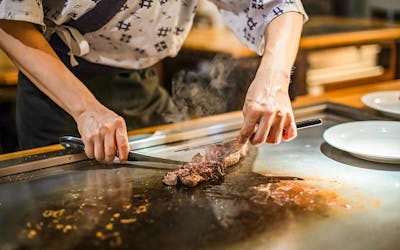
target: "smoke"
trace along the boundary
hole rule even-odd
[[[254,77],[258,62],[258,58],[246,59],[234,59],[224,56],[218,55],[211,60],[201,61],[194,69],[185,69],[178,72],[172,80],[171,95],[177,110],[176,114],[168,114],[167,120],[173,122],[222,113],[235,110],[241,110],[247,89]]]

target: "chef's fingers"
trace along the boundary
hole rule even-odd
[[[103,161],[104,159],[104,140],[103,136],[99,133],[95,135],[94,142],[94,155],[96,160],[99,161]]]
[[[246,143],[253,134],[255,130],[256,126],[256,125],[260,119],[260,117],[262,113],[262,108],[259,104],[255,103],[249,103],[245,105],[244,117],[244,121],[239,134],[239,143],[242,144]]]
[[[122,162],[126,162],[128,159],[129,148],[128,141],[126,125],[124,120],[120,117],[116,122],[116,130],[115,137],[116,139],[117,149],[119,153],[119,160]]]
[[[108,162],[112,162],[115,157],[116,153],[115,138],[115,132],[114,128],[110,128],[110,132],[109,130],[108,133],[105,134],[104,141],[104,145],[105,161]]]
[[[274,114],[272,115],[265,115],[261,118],[257,129],[255,133],[253,139],[252,137],[251,142],[253,145],[257,145],[265,142],[269,133],[272,123],[273,122]]]
[[[294,139],[297,135],[297,130],[296,125],[293,114],[291,112],[287,118],[285,123],[284,130],[282,136],[283,140],[288,141]]]
[[[280,111],[278,111],[275,116],[275,118],[273,123],[271,126],[270,132],[267,138],[266,142],[269,143],[279,144],[281,141],[281,139],[285,123],[286,118],[286,114],[284,114]]]
[[[93,141],[89,139],[83,138],[82,137],[85,146],[84,150],[85,150],[86,155],[89,159],[93,159],[94,157],[94,148]]]

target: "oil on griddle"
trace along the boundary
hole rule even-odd
[[[279,178],[265,176],[252,172],[252,166],[255,159],[257,150],[252,147],[249,153],[239,164],[228,169],[224,182],[217,184],[204,183],[194,188],[188,188],[184,186],[172,187],[163,185],[160,180],[166,171],[156,170],[139,170],[120,165],[117,169],[98,165],[94,171],[93,166],[86,168],[86,186],[73,186],[68,193],[60,193],[47,197],[38,214],[26,213],[23,228],[19,233],[19,242],[15,245],[17,249],[83,249],[116,247],[120,249],[180,249],[229,248],[262,233],[272,238],[277,231],[284,230],[292,224],[307,220],[322,220],[334,210],[347,206],[333,191],[324,190],[309,184],[305,181],[279,181]]]

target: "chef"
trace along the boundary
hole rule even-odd
[[[127,160],[128,150],[127,130],[140,126],[168,122],[168,115],[178,112],[166,91],[158,83],[152,67],[163,58],[177,54],[190,30],[196,10],[197,0],[0,0],[0,46],[20,70],[18,84],[17,111],[17,132],[21,149],[25,149],[57,143],[61,135],[80,135],[83,140],[87,157],[102,161],[112,161],[117,151],[122,162]],[[244,121],[239,136],[241,144],[249,141],[255,145],[263,143],[276,143],[296,137],[296,129],[288,91],[291,70],[297,52],[302,26],[307,19],[300,0],[214,0],[227,25],[244,45],[263,56],[256,74],[248,90],[243,110]]]

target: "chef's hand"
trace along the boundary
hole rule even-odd
[[[17,66],[36,86],[59,106],[73,117],[77,124],[85,146],[85,150],[88,157],[101,161],[105,161],[112,162],[118,149],[120,161],[126,161],[128,153],[128,142],[125,123],[122,118],[99,103],[86,86],[64,65],[43,35],[32,23],[12,20],[0,20],[0,49],[4,50]],[[62,85],[62,91],[59,90]]]
[[[120,162],[125,162],[128,157],[129,148],[128,143],[127,131],[125,122],[123,118],[100,104],[98,104],[91,108],[86,110],[79,115],[76,120],[81,137],[85,145],[85,150],[86,154],[90,159],[94,158],[99,161],[112,162],[118,150],[119,158]]]
[[[281,71],[269,69],[258,73],[249,88],[246,97],[243,109],[244,121],[240,132],[239,139],[240,143],[244,143],[249,140],[254,146],[265,142],[270,143],[280,143],[281,139],[290,140],[297,136],[297,132],[294,117],[288,92],[288,88],[290,77]]]
[[[273,19],[268,25],[265,31],[265,45],[262,58],[254,80],[248,90],[243,110],[244,116],[244,123],[240,132],[239,141],[244,144],[248,139],[253,144],[258,144],[266,142],[271,143],[280,143],[281,139],[288,140],[292,139],[297,136],[297,132],[288,92],[291,70],[298,48],[303,22],[303,17],[300,13],[294,12],[287,12]]]

